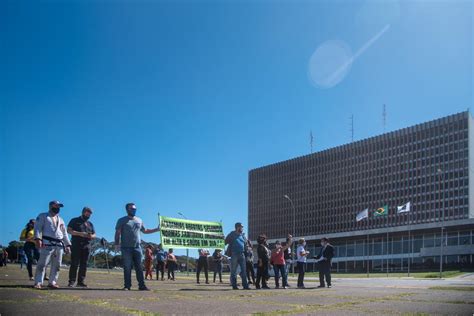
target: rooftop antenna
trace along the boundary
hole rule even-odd
[[[312,155],[313,151],[313,143],[314,139],[313,134],[311,129],[310,131],[310,150]]]
[[[383,131],[385,134],[386,128],[386,119],[387,117],[386,106],[387,105],[383,104],[383,114],[382,112],[383,120]]]
[[[351,130],[350,128],[351,134],[351,142],[355,141],[354,140],[354,115],[352,114],[350,118],[351,120]]]

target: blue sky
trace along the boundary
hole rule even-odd
[[[157,213],[174,217],[178,211],[195,220],[223,220],[227,233],[236,221],[247,222],[248,171],[257,167],[309,153],[309,131],[313,131],[316,151],[350,142],[350,116],[354,114],[355,140],[383,133],[382,104],[387,106],[387,132],[468,109],[473,104],[473,4],[469,1],[445,1],[393,2],[353,1],[54,1],[49,2],[3,1],[0,5],[0,55],[1,191],[0,244],[16,239],[27,221],[46,209],[49,200],[58,199],[66,204],[61,213],[66,220],[78,215],[85,204],[94,208],[93,220],[99,235],[111,240],[116,219],[124,215],[124,203],[131,201],[137,203],[139,214],[149,228],[157,225]],[[313,76],[327,66],[330,72],[365,46],[369,46],[343,70],[337,84],[318,85]],[[319,55],[316,70],[310,59],[320,46],[334,42],[338,45],[328,45],[330,54]],[[159,234],[145,236],[145,240],[158,242]]]

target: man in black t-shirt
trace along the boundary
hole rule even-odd
[[[77,277],[77,287],[88,287],[84,282],[86,276],[87,264],[89,258],[91,246],[91,240],[96,238],[94,227],[92,223],[89,220],[92,213],[92,209],[88,207],[84,207],[82,211],[82,215],[79,217],[71,219],[67,228],[68,233],[72,235],[71,260],[71,264],[69,272],[69,287],[73,287],[76,281],[76,275]],[[77,272],[79,266],[79,274]]]

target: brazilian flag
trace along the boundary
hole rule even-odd
[[[385,206],[376,209],[374,213],[374,216],[378,217],[379,216],[384,216],[388,215],[388,205],[383,205]]]

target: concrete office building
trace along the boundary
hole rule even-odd
[[[474,261],[474,171],[474,122],[469,112],[464,112],[385,134],[255,169],[249,172],[249,236],[253,241],[261,233],[265,233],[272,241],[284,239],[288,232],[306,239],[310,250],[313,254],[318,252],[319,238],[327,236],[336,247],[336,256],[333,262],[333,270],[341,272],[384,271],[406,271],[410,265],[411,270],[434,270],[438,268],[441,250],[445,268],[472,268]],[[388,215],[375,217],[374,210],[388,204]],[[410,212],[397,214],[397,206],[411,202]],[[356,214],[369,208],[369,218],[356,222]],[[443,229],[444,242],[441,248],[441,233]],[[309,259],[308,269],[314,268]]]

